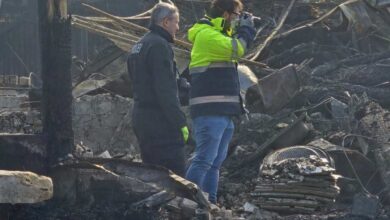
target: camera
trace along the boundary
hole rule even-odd
[[[247,19],[249,16],[252,20],[255,28],[258,28],[264,25],[264,20],[260,17],[255,16],[251,13],[246,11],[244,11],[240,14],[239,19],[239,20],[242,19]]]
[[[246,19],[247,18],[252,15],[251,14],[251,13],[244,11],[242,12],[241,12],[239,17],[242,18]]]
[[[242,18],[246,19],[246,18],[251,16],[255,23],[256,22],[263,20],[261,18],[261,17],[254,16],[253,14],[246,11],[244,11],[240,14],[240,18]]]

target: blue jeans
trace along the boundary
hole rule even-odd
[[[233,135],[234,129],[234,125],[230,117],[226,116],[200,116],[193,119],[193,133],[196,143],[195,155],[187,171],[186,176],[187,179],[195,183],[204,191],[208,193],[210,202],[215,203],[217,202],[217,193],[219,177],[219,171],[221,166],[227,155],[229,143]]]

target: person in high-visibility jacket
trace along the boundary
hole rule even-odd
[[[244,55],[254,38],[255,32],[252,14],[240,15],[244,5],[238,0],[214,0],[206,16],[196,23],[188,32],[188,38],[193,44],[189,69],[191,76],[190,101],[189,99],[191,117],[193,122],[193,135],[196,142],[196,147],[193,159],[186,173],[186,178],[195,183],[204,191],[208,193],[210,202],[216,203],[220,168],[227,155],[228,147],[234,131],[233,117],[245,113],[240,95],[240,87],[237,66],[237,60]]]

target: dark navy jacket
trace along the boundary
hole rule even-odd
[[[176,65],[174,61],[174,54],[170,44],[173,43],[173,38],[169,33],[159,26],[151,26],[151,31],[144,36],[140,41],[135,44],[130,52],[128,59],[128,69],[133,85],[134,103],[133,118],[133,126],[140,145],[145,144],[151,145],[166,144],[184,143],[181,131],[182,127],[186,126],[185,114],[181,111],[178,96],[178,92],[176,80]]]

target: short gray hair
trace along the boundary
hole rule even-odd
[[[179,14],[179,10],[178,9],[175,5],[163,2],[160,2],[153,7],[150,20],[151,24],[158,24],[162,22],[164,18],[168,18],[167,17],[171,18],[175,13]]]

